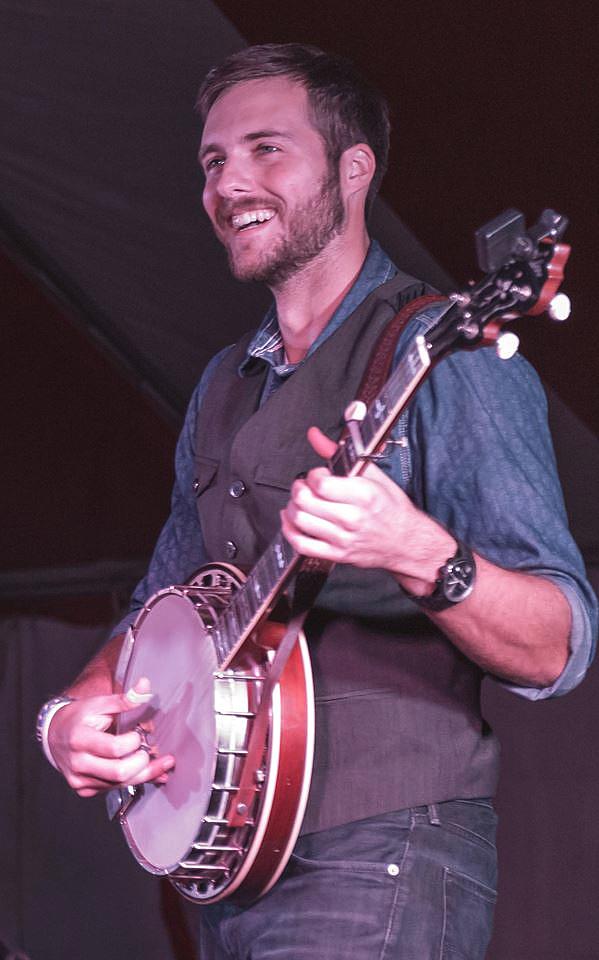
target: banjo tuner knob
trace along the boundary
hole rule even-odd
[[[510,331],[501,334],[497,339],[495,347],[498,357],[503,360],[507,360],[514,356],[518,349],[519,345],[519,337],[514,333]]]
[[[556,294],[550,302],[547,308],[547,312],[552,320],[559,322],[562,322],[570,317],[571,307],[571,302],[566,293],[561,292]]]

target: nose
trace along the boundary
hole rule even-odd
[[[253,180],[248,169],[247,165],[240,160],[230,157],[225,160],[216,180],[216,189],[219,195],[224,198],[234,198],[249,192],[254,188]]]

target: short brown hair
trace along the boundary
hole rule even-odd
[[[251,46],[229,56],[220,64],[209,71],[199,90],[197,107],[203,121],[218,98],[233,85],[246,81],[275,76],[286,76],[306,87],[315,127],[323,138],[329,161],[336,168],[343,152],[356,143],[365,142],[372,148],[376,161],[376,170],[367,195],[366,210],[368,214],[387,167],[390,123],[388,106],[384,97],[359,75],[351,62],[341,56],[329,54],[312,45],[291,44],[266,44]]]

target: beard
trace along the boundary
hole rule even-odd
[[[262,282],[272,288],[280,286],[318,256],[338,233],[344,222],[345,213],[341,195],[338,171],[334,170],[322,180],[313,194],[306,201],[289,212],[291,221],[287,235],[279,237],[268,249],[260,250],[245,261],[243,255],[236,257],[231,246],[227,248],[230,269],[234,277],[241,281],[253,281]],[[262,205],[262,201],[252,200],[250,209]],[[271,202],[265,201],[264,206],[272,206]]]

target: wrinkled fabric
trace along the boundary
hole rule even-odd
[[[279,884],[247,910],[225,902],[199,910],[201,957],[206,960],[273,960],[280,957],[300,960],[418,960],[483,960],[490,939],[497,884],[495,837],[496,819],[491,803],[485,799],[451,802],[409,809],[305,836],[299,840]]]

